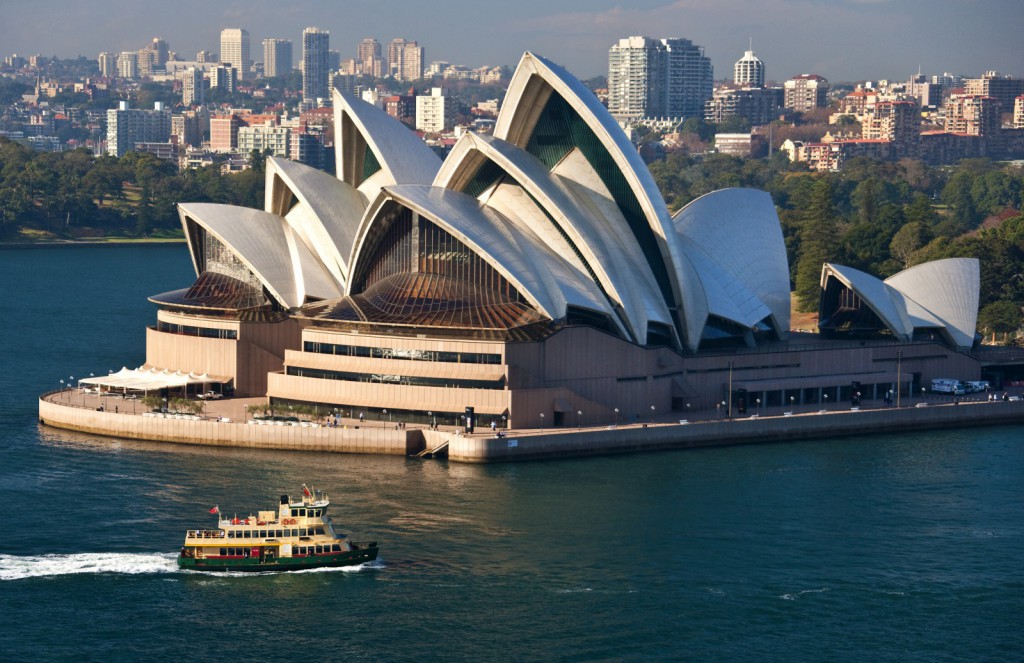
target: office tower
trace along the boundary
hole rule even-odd
[[[195,59],[197,63],[207,63],[216,62],[217,60],[216,54],[211,53],[205,50],[201,50],[197,52]]]
[[[101,76],[109,78],[117,75],[117,55],[109,52],[101,52],[98,57],[98,68]]]
[[[357,61],[362,75],[378,78],[383,76],[384,62],[383,64],[381,44],[375,38],[365,38],[357,46]]]
[[[182,102],[186,107],[194,105],[202,105],[204,102],[204,79],[202,70],[194,67],[190,67],[181,71],[178,75],[182,82]]]
[[[827,96],[829,88],[829,82],[824,78],[815,74],[802,74],[784,82],[784,107],[799,112],[804,112],[827,105]]]
[[[397,80],[404,81],[418,80],[423,78],[424,54],[424,49],[418,46],[418,42],[397,38],[388,44],[388,61],[389,75]]]
[[[329,106],[330,102],[329,77],[329,32],[315,27],[308,27],[303,32],[302,74],[303,80],[303,103],[309,105],[315,105],[318,99],[323,99]]]
[[[150,50],[155,54],[155,65],[157,69],[163,69],[165,66],[169,58],[169,51],[167,42],[161,38],[157,37],[154,37],[150,46]]]
[[[225,29],[221,31],[220,46],[220,63],[233,66],[238,72],[239,78],[243,80],[247,77],[250,67],[250,39],[248,31],[244,29]]]
[[[734,84],[750,87],[763,87],[765,83],[765,67],[763,62],[757,58],[752,50],[747,50],[742,58],[735,63],[734,68]]]
[[[127,152],[135,149],[136,143],[165,143],[169,141],[171,126],[171,113],[164,109],[162,102],[156,102],[153,110],[130,109],[127,101],[121,101],[118,109],[108,109],[107,114],[107,155],[121,157]]]
[[[687,39],[673,38],[656,40],[640,36],[634,36],[620,40],[609,52],[609,110],[619,120],[666,117],[679,118],[703,116],[705,101],[711,97],[713,88],[713,73],[710,59],[704,55],[704,50]]]
[[[269,78],[286,75],[291,72],[293,60],[292,55],[292,41],[283,39],[269,38],[263,40],[264,70],[264,77]]]

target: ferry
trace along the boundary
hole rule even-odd
[[[309,489],[303,483],[301,500],[294,501],[282,494],[278,511],[259,511],[257,516],[223,518],[217,505],[209,511],[218,515],[218,528],[187,530],[184,544],[178,557],[178,567],[192,570],[238,572],[267,572],[350,566],[371,562],[377,558],[378,547],[376,542],[350,542],[344,534],[335,533],[331,518],[324,516],[330,501],[322,491]]]

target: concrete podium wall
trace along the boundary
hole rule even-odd
[[[265,425],[237,422],[223,422],[209,419],[167,418],[101,411],[70,406],[39,399],[39,420],[42,424],[75,431],[119,438],[214,446],[370,454],[407,455],[423,448],[423,432],[417,429],[403,430],[373,426],[343,428]]]

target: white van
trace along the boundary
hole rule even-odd
[[[990,383],[987,381],[981,380],[983,381],[968,381],[963,384],[969,393],[978,393],[990,391]]]
[[[934,393],[941,393],[957,395],[962,395],[966,393],[964,386],[959,380],[940,378],[931,380],[931,391]]]

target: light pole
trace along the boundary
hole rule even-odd
[[[923,403],[925,400],[925,395],[926,391],[925,387],[922,387],[921,390],[921,402]]]
[[[901,384],[901,373],[902,351],[897,351],[897,370],[896,393],[896,407],[899,408],[900,406]]]
[[[432,411],[428,411],[428,417],[430,420],[430,427],[432,431],[436,426],[436,422],[433,418],[433,413]]]
[[[691,405],[688,401],[688,403],[686,403],[687,421],[691,420],[690,419]]]
[[[795,405],[795,398],[794,396],[790,396],[789,401],[790,399],[791,407],[791,413],[795,412],[794,411]]]
[[[578,430],[582,429],[581,428],[581,423],[582,411],[578,409],[577,413],[578,419],[577,418]]]
[[[827,393],[823,393],[823,395],[825,410],[828,410],[828,398],[829,398]]]
[[[243,404],[243,417],[244,423],[248,423],[248,404]]]
[[[728,403],[726,411],[727,417],[731,419],[732,393],[733,362],[729,360],[728,365],[729,372],[728,381]]]
[[[615,423],[616,427],[618,426],[619,422],[619,415],[620,411],[618,407],[614,408],[615,419]]]
[[[756,402],[756,413],[759,418],[759,411],[761,403],[761,399],[757,397]]]
[[[653,419],[656,407],[653,405],[650,406],[651,415],[651,419],[650,422],[652,426],[653,424]]]
[[[62,379],[60,379],[60,389],[63,393],[64,389],[65,381]],[[68,402],[70,405],[70,396],[68,396]]]
[[[721,402],[722,414],[723,418],[728,416],[728,414],[726,410],[727,406],[727,402],[724,400]]]
[[[543,433],[544,427],[544,422],[545,414],[543,413],[539,413],[541,425],[540,428]]]
[[[386,423],[384,421],[384,416],[388,413],[387,409],[382,409],[382,427],[386,427]]]
[[[507,415],[502,415],[502,428],[507,431]]]

